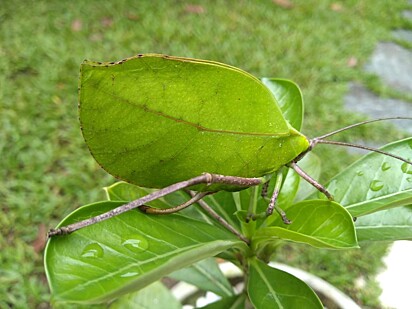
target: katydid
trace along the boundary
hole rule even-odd
[[[292,168],[306,180],[332,200],[331,194],[323,187],[298,167],[297,162],[318,143],[333,143],[345,146],[352,146],[380,152],[376,149],[324,140],[328,137],[349,127],[312,139],[308,138],[290,125],[283,115],[272,92],[258,79],[246,72],[234,67],[217,62],[153,54],[145,54],[115,62],[98,62],[86,61],[82,64],[79,91],[79,111],[82,133],[91,153],[104,170],[118,178],[139,186],[153,188],[162,188],[153,199],[177,190],[187,188],[198,192],[188,202],[166,211],[143,205],[152,198],[132,203],[107,217],[138,207],[143,212],[158,214],[175,212],[196,202],[206,195],[222,190],[234,191],[265,183],[275,174],[277,178],[277,184],[265,215],[270,215],[275,208],[282,216],[285,223],[289,223],[284,213],[275,206],[282,180],[281,169],[286,166]],[[395,155],[384,153],[410,164],[410,162]],[[356,124],[351,127],[384,119],[377,119]],[[55,234],[67,233],[73,230],[65,230]]]

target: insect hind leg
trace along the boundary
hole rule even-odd
[[[145,213],[150,214],[163,215],[175,213],[180,211],[196,203],[202,199],[204,197],[209,194],[211,193],[209,192],[200,192],[196,194],[191,198],[191,199],[177,206],[169,208],[155,208],[150,206],[144,205],[138,207],[139,210]]]

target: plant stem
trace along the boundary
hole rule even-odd
[[[249,245],[250,244],[250,240],[243,235],[238,231],[216,212],[204,201],[200,199],[197,203],[207,212],[224,227],[239,238],[240,239]],[[190,191],[191,196],[195,196],[196,192]]]

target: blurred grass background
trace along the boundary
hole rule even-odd
[[[393,28],[412,27],[401,16],[400,12],[408,7],[407,0],[391,1],[354,0],[340,1],[319,0],[227,1],[220,0],[166,1],[112,1],[4,0],[0,7],[0,200],[0,308],[48,308],[50,296],[44,274],[42,259],[44,236],[47,230],[77,207],[104,198],[102,187],[113,183],[114,179],[103,172],[92,159],[82,139],[77,118],[77,89],[79,65],[85,58],[100,61],[114,61],[140,53],[160,53],[219,61],[239,67],[257,76],[290,78],[301,86],[306,104],[304,132],[307,136],[314,136],[363,119],[362,115],[354,115],[342,108],[342,99],[348,88],[348,81],[356,81],[367,84],[371,77],[363,72],[362,68],[378,41],[392,40],[390,33]],[[334,258],[319,263],[320,254],[313,254],[315,260],[305,257],[298,261],[288,258],[294,264],[322,263],[322,276],[330,280],[340,268],[346,280],[335,280],[339,287],[350,292],[360,270],[373,274],[377,267],[365,261],[381,256],[385,250],[374,250],[362,260],[359,253],[335,256],[342,265],[351,265],[355,267],[336,267]],[[370,129],[361,129],[342,135],[343,140],[354,140],[387,141],[403,136],[390,126],[381,125]],[[323,181],[352,159],[343,149],[323,147],[316,152],[325,160]],[[357,297],[368,307],[378,306],[376,291],[369,297]]]

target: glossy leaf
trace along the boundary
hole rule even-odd
[[[110,305],[109,309],[115,309],[132,308],[136,309],[157,308],[179,309],[183,307],[181,304],[163,284],[159,282],[155,282],[142,290],[125,295],[115,301]]]
[[[220,269],[214,258],[209,258],[198,262],[186,268],[181,269],[169,275],[172,278],[180,281],[184,281],[193,285],[197,286],[199,289],[212,292],[220,296],[225,297],[231,296],[234,294],[231,285]]]
[[[357,217],[385,209],[405,205],[412,203],[412,166],[390,157],[375,153],[370,153],[353,164],[331,180],[327,187],[329,191],[333,195],[335,200],[345,207],[353,216]],[[382,148],[383,150],[397,155],[404,158],[412,158],[412,138],[402,140],[392,143]]]
[[[158,216],[150,216],[137,211],[131,211],[90,226],[67,236],[53,237],[48,243],[45,254],[45,260],[46,272],[53,296],[56,301],[62,301],[92,303],[106,301],[117,297],[121,295],[144,287],[172,272],[192,264],[205,258],[213,256],[227,249],[236,247],[245,248],[243,243],[227,231],[202,222],[178,215]],[[66,225],[107,211],[122,204],[122,202],[102,202],[81,207],[62,221],[60,225]]]
[[[358,218],[355,224],[359,241],[384,241],[407,240],[412,240],[412,205],[394,208],[381,211]]]
[[[289,80],[282,79],[276,78],[261,78],[263,84],[272,92],[276,99],[281,109],[282,113],[285,118],[295,129],[300,130],[302,126],[303,121],[304,109],[303,97],[300,89],[298,85],[293,82]]]
[[[103,188],[106,194],[107,199],[110,201],[132,201],[137,199],[145,195],[155,191],[154,189],[148,189],[136,186],[126,182],[121,181],[113,184],[107,187]]]
[[[205,172],[244,177],[259,177],[271,173],[287,163],[308,147],[308,140],[285,121],[273,95],[258,79],[239,69],[223,64],[208,61],[149,54],[126,59],[116,63],[102,63],[87,61],[82,64],[80,84],[80,119],[83,135],[93,155],[106,171],[117,177],[140,186],[158,188],[197,176]],[[214,185],[220,189],[235,189],[229,186]]]
[[[281,239],[304,243],[321,248],[344,249],[357,247],[357,242],[355,230],[352,218],[348,212],[341,206],[334,202],[319,200],[311,200],[297,203],[288,209],[287,216],[293,222],[289,225],[285,225],[278,216],[273,225],[277,225],[259,229],[252,239],[252,246],[258,250],[275,239]]]
[[[225,191],[221,191],[213,195],[206,196],[203,200],[211,207],[231,225],[238,230],[241,230],[240,223],[233,214],[237,211],[237,207],[242,205],[238,200],[234,201],[234,196],[239,196],[240,192],[243,197],[248,195],[247,190],[242,190],[244,191],[231,193]],[[124,182],[117,182],[111,186],[104,188],[107,194],[109,199],[132,201],[149,193],[155,191],[154,189],[143,188]],[[189,199],[189,195],[182,190],[168,195],[164,197],[148,203],[148,205],[158,208],[169,208],[181,204]],[[212,218],[209,214],[202,210],[200,206],[195,204],[179,212],[180,215],[199,220],[212,225],[222,228],[222,225],[216,220]],[[224,256],[230,260],[235,257],[230,252]]]
[[[272,268],[256,259],[255,259],[250,262],[250,268],[249,279],[247,285],[247,290],[251,301],[255,309],[264,309],[289,308],[322,309],[323,306],[319,299],[312,289],[301,280],[288,273],[278,269]]]

